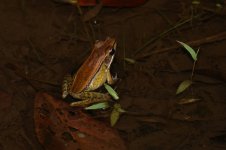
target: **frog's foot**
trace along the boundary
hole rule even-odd
[[[88,100],[84,100],[70,103],[70,106],[75,107],[84,107],[92,104],[102,102],[107,101],[109,100],[97,99],[86,99]]]
[[[69,105],[74,106],[86,106],[91,104],[101,102],[108,101],[112,98],[111,97],[107,92],[106,94],[95,92],[84,92],[82,93],[76,94],[70,93],[70,95],[76,98],[82,99],[82,101],[73,102]]]
[[[112,76],[112,79],[115,84],[116,80],[117,82],[119,78],[118,77],[116,72],[115,76]]]
[[[72,79],[73,78],[69,75],[66,75],[64,78],[62,85],[62,98],[66,98],[66,97],[69,93],[69,89]]]
[[[109,73],[111,72],[109,70],[107,73],[107,83],[111,85],[112,85],[118,81],[118,79],[117,72],[115,76],[113,76]]]

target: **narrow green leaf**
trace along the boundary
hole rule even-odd
[[[110,95],[116,100],[120,99],[119,98],[118,95],[112,87],[105,83],[104,82],[104,86]]]
[[[111,113],[110,120],[111,126],[114,126],[117,122],[120,116],[120,112],[119,112],[115,109],[113,109]]]
[[[114,104],[110,119],[111,125],[112,126],[114,126],[117,122],[120,117],[121,114],[127,112],[125,110],[121,108],[121,105],[116,103],[117,104]]]
[[[131,64],[135,64],[136,62],[136,60],[129,58],[124,58],[125,61]]]
[[[109,107],[109,106],[108,102],[103,102],[95,104],[94,104],[90,106],[84,108],[87,110],[92,110],[101,109],[105,109]]]
[[[179,94],[186,90],[192,83],[192,81],[190,80],[186,80],[182,82],[181,82],[178,88],[177,89],[176,94]]]
[[[122,109],[121,105],[117,103],[115,104],[114,105],[114,110],[115,108],[118,112],[122,113],[125,113],[127,111],[123,109]]]
[[[192,57],[195,62],[197,59],[197,54],[194,50],[193,48],[192,48],[188,45],[182,42],[178,41],[177,42],[179,43],[187,50]]]

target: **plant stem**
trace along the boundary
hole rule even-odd
[[[196,64],[197,60],[195,60],[193,64],[191,75],[190,80],[193,81],[193,78]],[[199,50],[198,48],[196,55],[198,56]]]

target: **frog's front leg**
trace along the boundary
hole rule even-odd
[[[66,98],[69,93],[71,84],[72,83],[72,79],[71,75],[66,75],[64,78],[62,86],[62,98]]]
[[[110,72],[110,70],[107,70],[107,83],[111,85],[113,84],[118,80],[117,75],[117,74],[113,77]]]
[[[73,102],[69,105],[74,106],[85,106],[91,104],[101,102],[108,101],[112,98],[111,97],[107,92],[106,94],[95,92],[90,92],[86,91],[88,92],[74,93],[70,93],[71,96],[75,98],[82,99],[82,101]]]

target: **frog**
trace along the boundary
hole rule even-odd
[[[86,106],[94,103],[108,101],[112,98],[111,97],[108,93],[105,93],[95,92],[95,90],[102,86],[104,83],[108,83],[110,85],[114,84],[117,80],[117,74],[114,76],[111,75],[110,69],[115,55],[117,43],[115,38],[108,37],[104,40],[97,40],[94,45],[92,49],[91,53],[80,67],[77,72],[73,75],[66,75],[64,78],[62,86],[62,98],[66,98],[68,95],[73,96],[71,97],[81,100],[70,103],[71,106]]]

